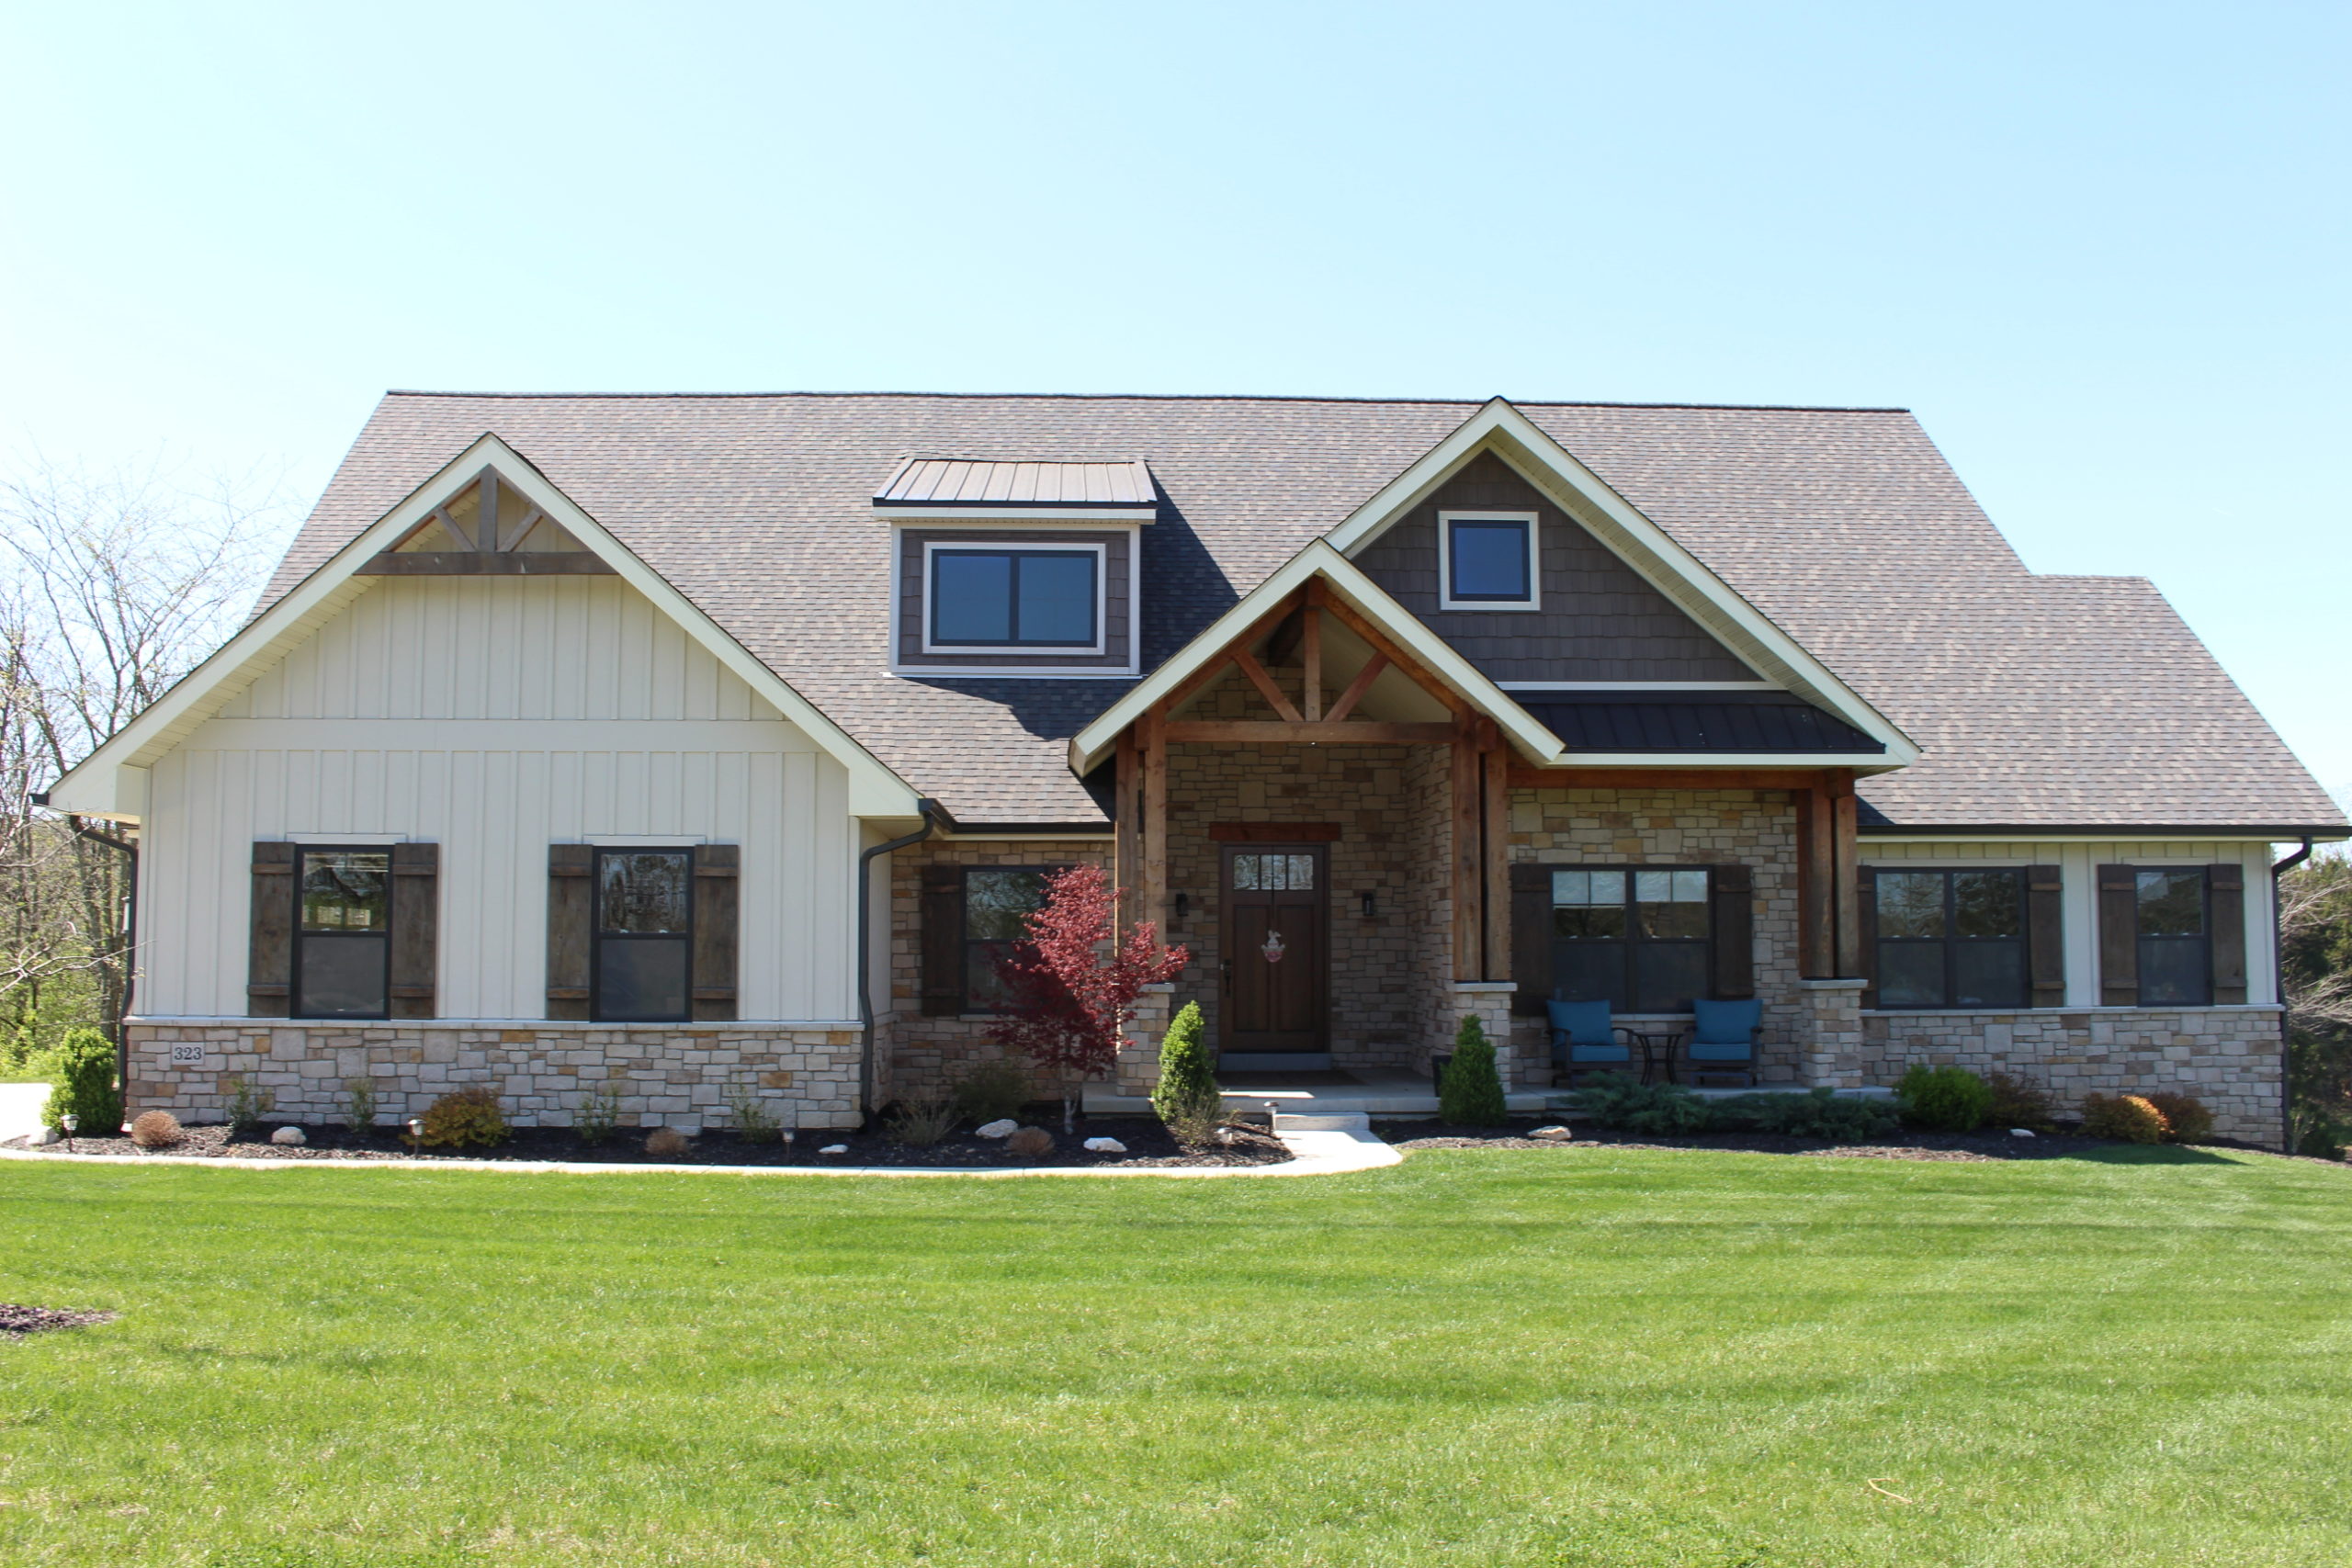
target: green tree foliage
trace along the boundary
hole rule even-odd
[[[1492,1045],[1476,1015],[1465,1015],[1456,1033],[1453,1056],[1444,1072],[1440,1093],[1440,1118],[1451,1125],[1500,1126],[1507,1119],[1506,1102]]]
[[[2280,878],[2281,960],[2290,1011],[2289,1108],[2296,1147],[2314,1154],[2352,1143],[2352,862],[2342,853],[2324,852]]]
[[[1165,1124],[1181,1136],[1204,1136],[1221,1113],[1222,1102],[1204,1038],[1204,1021],[1197,1002],[1188,1002],[1176,1014],[1161,1040],[1159,1080],[1151,1096],[1154,1109]]]
[[[116,1071],[116,1049],[98,1030],[79,1027],[65,1033],[55,1054],[60,1075],[40,1113],[44,1125],[62,1128],[62,1118],[69,1112],[76,1116],[82,1135],[107,1137],[119,1134],[124,1108]]]

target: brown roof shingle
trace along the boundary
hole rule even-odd
[[[1143,667],[1150,668],[1476,411],[1474,402],[1278,399],[849,394],[551,396],[399,393],[381,401],[283,562],[270,592],[283,592],[485,431],[495,432],[882,761],[967,823],[1096,821],[1102,809],[1065,765],[1066,739],[1125,689],[1120,682],[890,676],[888,672],[888,525],[873,518],[871,498],[910,453],[1008,454],[1040,462],[1099,462],[1114,452],[1147,459],[1165,501],[1144,539]],[[1906,412],[1521,403],[1520,409],[1808,648],[1924,747],[1920,762],[1862,784],[1868,820],[1919,826],[2281,827],[2339,824],[2342,816],[2161,597],[2143,580],[2031,575]]]

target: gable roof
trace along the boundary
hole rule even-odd
[[[1312,542],[1340,526],[1481,411],[1476,401],[1286,399],[813,394],[559,396],[393,393],[382,400],[288,555],[266,602],[274,602],[486,429],[498,431],[640,559],[865,750],[967,824],[1101,823],[1100,805],[1067,766],[1068,741],[1124,693],[1122,682],[889,675],[888,524],[874,518],[872,497],[910,453],[1002,453],[1070,463],[1129,453],[1148,461],[1164,499],[1143,539],[1143,668],[1156,668]],[[2028,571],[1905,411],[1517,403],[1517,412],[1922,749],[1917,763],[1861,783],[1868,815],[1883,826],[2335,825],[2341,815],[2154,592],[2135,579],[2040,579]]]
[[[232,696],[369,588],[363,567],[441,514],[445,504],[491,470],[647,598],[849,771],[852,809],[865,815],[914,817],[920,806],[910,790],[644,562],[495,434],[479,436],[281,592],[275,582],[256,615],[233,637],[62,778],[48,794],[56,809],[93,815],[135,817],[144,813],[145,769],[218,711]]]

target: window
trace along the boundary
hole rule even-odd
[[[1614,869],[1555,871],[1551,876],[1554,914],[1554,983],[1562,1000],[1608,1000],[1620,1012],[1681,1012],[1706,991],[1711,933],[1708,872],[1703,869]]]
[[[1441,609],[1532,609],[1538,607],[1535,552],[1537,515],[1531,513],[1473,513],[1441,512]]]
[[[1234,891],[1314,891],[1317,856],[1310,854],[1271,853],[1236,853],[1232,859],[1232,884]]]
[[[1031,937],[1025,918],[1044,906],[1046,870],[1036,868],[975,867],[965,870],[963,891],[963,1005],[967,1011],[994,1011],[1002,1001],[1004,991],[996,969],[1000,958]]]
[[[594,1019],[615,1021],[683,1021],[690,1017],[693,850],[597,849],[594,863]]]
[[[2201,867],[2138,871],[2134,874],[2140,1005],[2207,1005],[2211,1001],[2212,966],[2210,953],[2207,874]]]
[[[391,874],[388,850],[305,849],[299,853],[293,1016],[315,1018],[383,1019],[389,1016]]]
[[[927,651],[1003,649],[1098,650],[1100,642],[1099,589],[1102,558],[1101,547],[1058,549],[933,547],[927,553],[929,611]]]
[[[2028,981],[2024,873],[2018,868],[1985,870],[1881,871],[1876,874],[1878,1007],[1886,1008],[2008,1008],[2027,1005]]]

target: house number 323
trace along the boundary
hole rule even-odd
[[[173,1044],[170,1053],[170,1060],[175,1065],[201,1065],[205,1058],[205,1047],[200,1044]]]

